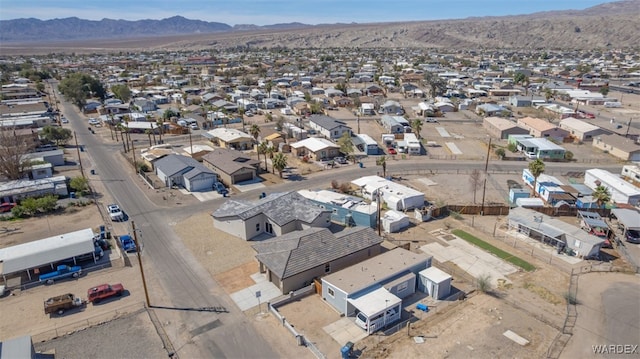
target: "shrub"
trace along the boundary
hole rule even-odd
[[[569,161],[573,160],[574,156],[573,152],[569,151],[566,151],[565,154],[565,159]]]
[[[495,150],[496,157],[497,155],[499,158],[503,158],[505,155],[505,150],[503,148],[499,148]]]
[[[347,182],[340,184],[339,190],[343,193],[347,193],[350,192],[351,187],[349,183]]]
[[[340,186],[338,181],[334,179],[334,180],[331,181],[331,185],[332,189],[339,189]]]
[[[513,143],[509,143],[511,144],[508,144],[507,148],[510,152],[514,153],[517,152],[517,145]]]
[[[482,274],[484,275],[479,276],[476,281],[476,289],[483,293],[487,293],[491,291],[492,288],[491,283],[491,276],[487,274]]]

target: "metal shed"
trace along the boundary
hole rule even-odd
[[[419,281],[418,286],[419,290],[430,295],[433,298],[437,300],[441,300],[449,296],[451,289],[451,284],[452,276],[445,272],[435,267],[430,267],[419,272]]]

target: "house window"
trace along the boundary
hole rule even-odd
[[[328,288],[327,291],[328,295],[333,298],[335,298],[335,294],[333,289],[332,288]]]
[[[256,232],[259,232],[260,230],[260,223],[256,223]]]
[[[329,273],[331,271],[331,267],[330,263],[326,263],[325,266],[325,273]]]
[[[265,222],[265,231],[268,233],[273,234],[273,227],[271,223],[267,222]]]

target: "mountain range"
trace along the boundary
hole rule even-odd
[[[61,44],[57,48],[81,51],[86,48],[97,49],[173,49],[224,48],[241,46],[264,47],[385,47],[448,48],[529,48],[582,49],[636,47],[640,45],[640,0],[625,0],[599,5],[583,10],[551,11],[526,15],[491,17],[478,17],[462,19],[386,23],[309,25],[296,22],[261,26],[248,24],[231,26],[223,23],[188,19],[178,16],[160,20],[139,20],[135,21],[104,19],[97,21],[79,19],[75,17],[49,20],[28,19],[0,20],[0,48],[27,49],[34,46],[56,48],[52,44]]]

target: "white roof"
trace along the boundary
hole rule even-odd
[[[428,279],[433,282],[437,283],[441,283],[451,279],[453,277],[452,276],[445,272],[435,267],[430,267],[428,268],[423,270],[419,272],[420,276]]]
[[[516,204],[517,206],[540,207],[544,206],[544,201],[540,198],[517,198],[516,200]]]
[[[311,137],[291,144],[290,146],[297,149],[303,147],[307,148],[310,152],[315,152],[329,147],[338,148],[338,146],[332,142],[326,139],[322,138]]]
[[[94,252],[94,246],[93,240],[94,234],[91,228],[80,230],[10,247],[0,248],[0,274],[8,274],[17,272],[44,265],[79,255]]]
[[[562,128],[567,127],[578,131],[584,133],[595,131],[600,129],[599,127],[578,119],[572,117],[568,117],[560,121],[560,127]]]
[[[209,152],[213,152],[215,150],[211,146],[198,144],[194,144],[193,146],[185,146],[183,149],[185,152],[191,154],[191,148],[193,148],[193,153],[196,153],[205,151]]]
[[[357,186],[366,188],[372,194],[375,190],[379,189],[384,193],[392,194],[402,198],[417,196],[424,196],[423,193],[413,189],[378,176],[374,175],[370,176],[365,176],[350,182]]]
[[[355,298],[349,298],[348,301],[362,312],[368,317],[370,317],[381,312],[383,312],[388,308],[396,306],[402,302],[402,300],[390,292],[386,289],[381,287],[371,292]]]
[[[360,198],[346,195],[328,190],[315,190],[315,191],[303,189],[298,191],[299,194],[308,199],[315,201],[334,205],[349,209],[354,212],[364,213],[369,215],[377,212],[377,207],[374,201],[371,205],[367,203]]]
[[[386,211],[383,217],[383,220],[391,221],[395,222],[396,221],[404,220],[402,219],[407,218],[409,217],[405,214],[401,212],[393,210],[390,210]]]
[[[250,135],[238,130],[229,128],[218,128],[208,131],[208,132],[213,138],[217,138],[224,142],[228,142],[244,138],[248,139],[252,138]]]
[[[153,122],[139,122],[131,121],[127,123],[124,123],[124,126],[129,128],[132,129],[151,129],[158,128],[157,124]]]
[[[636,196],[640,195],[640,189],[637,187],[626,181],[619,176],[608,171],[601,169],[590,169],[586,171],[588,173],[601,181],[601,183],[607,187],[612,187],[617,191],[629,197]],[[585,183],[590,186],[592,183]],[[591,189],[595,190],[595,186]]]

